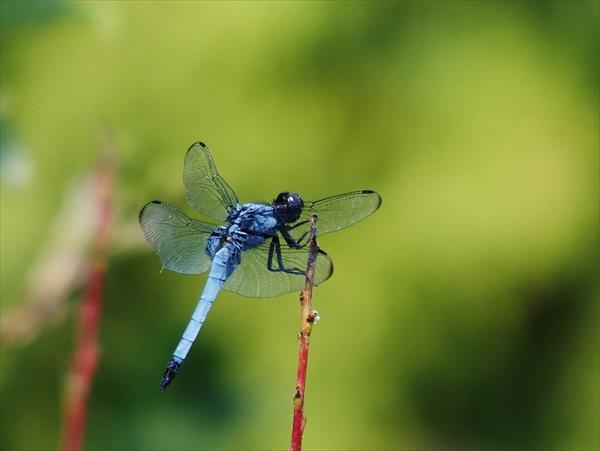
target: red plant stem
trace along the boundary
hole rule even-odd
[[[318,313],[312,309],[312,294],[315,266],[318,250],[316,239],[316,227],[317,217],[312,216],[310,226],[310,239],[306,278],[304,290],[300,293],[301,315],[301,326],[299,336],[299,346],[297,380],[296,389],[294,395],[294,410],[290,451],[301,451],[303,434],[306,421],[304,414],[304,404],[307,369],[310,338],[312,330],[314,324],[318,318]]]
[[[70,451],[76,451],[81,450],[85,425],[88,396],[99,359],[98,330],[101,316],[102,302],[106,272],[106,257],[110,233],[111,211],[111,198],[113,178],[113,171],[111,163],[107,163],[98,169],[95,175],[96,195],[95,201],[98,213],[97,220],[96,237],[89,264],[87,283],[79,310],[77,328],[76,348],[67,381],[66,405],[62,449]]]

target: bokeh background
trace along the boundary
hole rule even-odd
[[[319,240],[337,264],[335,277],[316,290],[314,302],[322,318],[313,333],[306,403],[308,419],[304,443],[307,449],[596,449],[600,448],[599,225],[599,3],[594,1],[538,2],[301,2],[259,3],[59,1],[1,3],[1,305],[2,320],[0,449],[55,449],[60,443],[67,375],[74,348],[77,311],[85,284],[83,277],[95,236],[88,180],[105,151],[105,135],[110,134],[115,173],[113,222],[100,333],[101,355],[89,402],[85,449],[112,450],[236,448],[279,449],[289,447],[300,307],[295,293],[269,300],[254,300],[222,292],[179,378],[164,394],[157,390],[162,371],[189,317],[205,279],[164,272],[138,227],[137,214],[147,200],[162,199],[186,209],[181,176],[185,149],[199,138],[209,143],[220,170],[243,201],[268,200],[286,188],[310,199],[366,187],[380,191],[384,202],[377,214],[356,226]]]

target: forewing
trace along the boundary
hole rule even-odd
[[[217,226],[209,224],[190,218],[175,207],[159,201],[152,201],[144,206],[140,213],[140,223],[147,241],[153,246],[161,261],[163,267],[175,272],[186,274],[199,274],[209,270],[211,261],[205,251],[207,240],[211,233]]]
[[[313,202],[305,202],[303,210],[300,218],[295,224],[291,225],[290,233],[294,239],[303,244],[307,243],[311,216],[315,215],[318,217],[317,222],[317,231],[319,235],[337,231],[354,224],[374,213],[380,206],[382,201],[380,196],[377,192],[369,190],[359,190],[329,197]]]
[[[219,175],[208,147],[203,142],[196,142],[188,150],[185,157],[183,179],[188,202],[191,207],[209,217],[224,221],[238,202],[236,194],[223,178]]]
[[[303,289],[305,282],[305,275],[271,271],[268,268],[269,240],[260,246],[242,252],[240,265],[236,268],[232,275],[224,284],[224,288],[249,297],[274,297],[290,292],[298,292]],[[308,247],[300,249],[293,249],[283,245],[281,249],[282,259],[285,267],[306,271],[307,263]],[[333,274],[333,263],[326,253],[319,251],[316,262],[314,283],[318,285],[328,279]]]

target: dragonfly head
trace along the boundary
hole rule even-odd
[[[300,216],[305,203],[303,201],[298,194],[286,192],[282,192],[277,197],[272,204],[275,209],[281,216],[285,224],[288,223],[296,222]]]

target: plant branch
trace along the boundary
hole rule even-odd
[[[70,451],[81,450],[85,425],[88,397],[97,366],[99,355],[98,332],[101,314],[104,285],[106,274],[106,264],[111,228],[111,200],[113,181],[113,163],[108,160],[97,169],[95,176],[95,197],[96,219],[94,247],[88,260],[88,270],[87,281],[78,315],[77,326],[76,347],[67,381],[66,402],[62,449]]]
[[[310,336],[312,331],[312,327],[319,318],[318,313],[312,307],[312,293],[316,260],[319,248],[316,241],[317,227],[317,216],[312,216],[310,223],[310,236],[306,278],[304,289],[300,294],[301,314],[301,326],[299,336],[299,346],[297,380],[296,389],[294,395],[294,410],[292,430],[290,451],[300,451],[306,419],[304,415],[304,404],[307,370]]]

